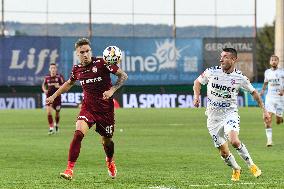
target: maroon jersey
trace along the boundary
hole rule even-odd
[[[92,61],[88,66],[83,66],[80,64],[74,65],[71,73],[70,80],[74,81],[79,80],[83,90],[83,98],[82,109],[86,109],[93,112],[113,112],[114,110],[113,100],[112,98],[105,100],[103,98],[103,93],[111,88],[112,85],[111,80],[110,73],[115,74],[119,68],[117,65],[106,65],[102,58],[98,58],[92,57]]]
[[[58,88],[62,85],[63,85],[64,81],[64,79],[62,75],[60,74],[55,74],[57,75],[53,77],[49,74],[50,75],[46,75],[44,79],[44,85],[47,85],[48,87],[47,97],[48,97],[54,94]]]

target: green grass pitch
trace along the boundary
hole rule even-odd
[[[246,145],[255,163],[262,169],[263,175],[258,179],[253,177],[244,163],[237,154],[235,150],[231,149],[242,169],[241,182],[235,183],[230,182],[231,170],[222,161],[209,136],[206,126],[206,119],[203,108],[199,109],[122,109],[116,110],[116,128],[114,137],[115,145],[115,157],[118,170],[118,175],[116,179],[109,178],[104,160],[105,156],[99,136],[92,128],[83,141],[80,155],[74,170],[74,178],[71,182],[60,178],[58,173],[65,170],[70,141],[73,136],[75,121],[79,109],[62,109],[61,116],[61,129],[59,134],[48,136],[47,118],[45,110],[40,109],[34,110],[0,110],[0,188],[26,188],[31,189],[40,188],[44,189],[51,188],[64,188],[68,189],[83,188],[105,188],[109,189],[142,188],[172,189],[185,188],[284,188],[284,178],[283,174],[284,166],[284,125],[273,125],[273,132],[274,146],[270,148],[265,147],[266,140],[261,111],[257,108],[241,108],[239,112],[241,117],[241,125],[240,138]]]

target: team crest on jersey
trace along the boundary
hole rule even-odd
[[[92,70],[95,74],[97,71],[97,67],[95,65],[92,69]]]
[[[58,80],[58,78],[55,78],[56,83]]]
[[[108,65],[106,66],[109,70],[110,71],[112,72],[113,70],[111,67],[111,65]]]

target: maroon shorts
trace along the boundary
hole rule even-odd
[[[96,132],[103,136],[110,138],[113,136],[115,122],[114,117],[114,112],[96,112],[88,111],[87,109],[83,108],[82,108],[77,119],[78,120],[84,120],[88,125],[90,129],[95,123],[96,125]]]

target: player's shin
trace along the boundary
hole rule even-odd
[[[236,149],[241,158],[245,161],[248,166],[249,167],[253,165],[254,164],[250,155],[246,147],[242,142],[238,148],[236,148]]]
[[[56,125],[58,125],[60,118],[60,113],[57,111],[56,110],[55,119]]]
[[[73,139],[70,145],[68,158],[68,162],[67,169],[73,169],[74,166],[76,161],[79,156],[81,146],[81,142],[84,136],[84,135],[80,130],[76,130],[74,134],[74,135]]]
[[[233,169],[237,170],[241,169],[239,165],[237,163],[234,156],[232,156],[234,155],[230,153],[227,157],[222,157],[221,155],[221,157],[224,161],[226,165],[227,165]]]
[[[53,124],[53,118],[51,114],[47,114],[49,115],[46,117],[48,117],[48,121],[50,129],[54,129],[53,128],[54,124],[53,126],[54,122]]]
[[[57,133],[59,130],[59,125],[60,115],[59,111],[56,111],[55,118],[55,127]]]
[[[103,138],[103,145],[106,155],[106,164],[108,168],[108,173],[111,178],[115,178],[117,174],[117,171],[115,163],[113,159],[114,149],[114,144],[111,138]]]
[[[114,143],[111,139],[110,141],[104,142],[103,143],[104,150],[107,158],[109,160],[107,161],[112,161],[113,156],[114,152]]]

